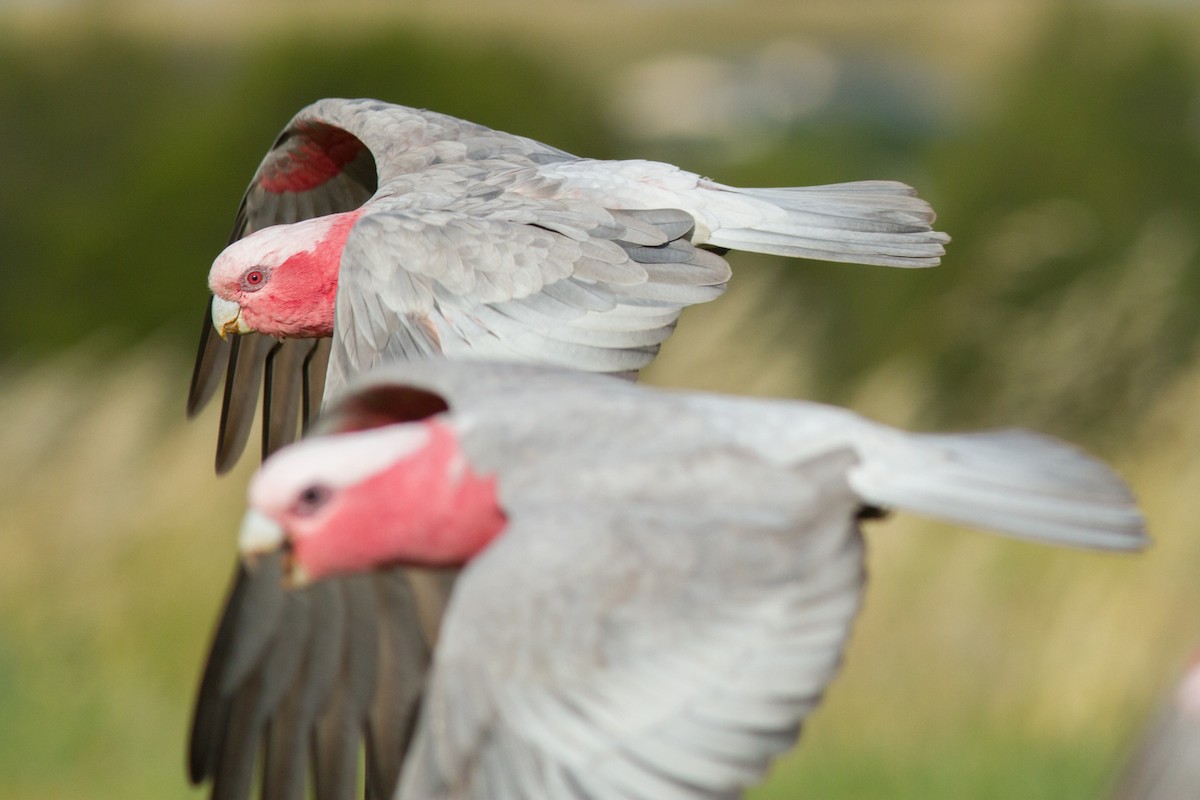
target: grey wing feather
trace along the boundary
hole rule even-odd
[[[206,305],[196,361],[193,370],[186,407],[186,413],[189,418],[193,417],[205,407],[220,386],[228,365],[230,343],[218,336],[213,326],[210,308]]]
[[[423,109],[417,109],[366,98],[358,99],[328,98],[317,101],[299,112],[293,121],[318,120],[346,131],[362,141],[373,155],[381,187],[395,179],[423,171],[435,164],[502,159],[534,165],[574,159],[569,153],[535,140],[491,129],[483,125]]]
[[[366,722],[368,786],[372,796],[389,799],[397,783],[402,763],[414,726],[433,640],[424,636],[416,614],[419,604],[410,580],[399,579],[395,572],[373,576],[380,608],[405,609],[404,615],[380,616],[376,624],[379,659],[374,691]]]
[[[339,674],[329,701],[312,729],[314,794],[317,800],[347,800],[354,796],[358,783],[360,745],[364,721],[371,705],[377,680],[378,652],[377,629],[380,613],[377,609],[377,597],[371,576],[364,575],[336,579],[330,583],[341,590],[345,610],[346,630]]]
[[[402,778],[400,798],[479,798],[503,796],[573,798],[729,798],[759,780],[774,757],[790,746],[833,675],[858,604],[862,580],[861,543],[852,521],[855,500],[844,483],[845,452],[797,468],[796,481],[815,480],[808,502],[787,502],[772,523],[714,522],[705,512],[656,509],[655,503],[614,513],[611,507],[583,509],[542,508],[514,518],[505,536],[465,571],[447,617],[415,745]],[[703,480],[698,508],[762,500]],[[748,466],[729,452],[723,467]],[[590,558],[577,558],[582,546]]]
[[[327,584],[314,586],[308,598],[309,635],[298,674],[269,718],[264,746],[262,793],[264,797],[301,800],[306,796],[310,734],[318,714],[325,706],[337,676],[344,644],[344,608],[338,587]]]
[[[686,233],[680,213],[667,210],[615,214],[582,204],[569,210],[554,203],[511,197],[482,214],[454,203],[435,211],[404,204],[360,219],[347,243],[337,303],[335,343],[330,372],[340,380],[381,362],[441,355],[534,361],[599,372],[632,372],[648,364],[685,306],[719,297],[729,276],[728,266],[718,255],[697,249],[684,239],[671,239],[649,220],[662,220],[674,233]],[[656,245],[628,242],[626,233],[641,242],[662,242]]]
[[[331,348],[331,339],[327,336],[314,341],[303,365],[302,415],[301,419],[303,432],[307,432],[314,423],[320,411],[321,402],[323,398]]]
[[[263,798],[303,797],[311,769],[317,800],[350,800],[357,784],[360,745],[367,744],[368,783],[374,796],[388,796],[396,781],[413,721],[440,609],[451,588],[449,581],[412,576],[399,569],[375,575],[330,579],[300,592],[283,592],[279,556],[261,558],[252,571],[240,567],[211,647],[196,702],[189,753],[189,773],[194,784],[210,779],[214,799],[244,800],[250,793],[255,766],[262,754]]]
[[[250,333],[233,340],[230,347],[219,428],[215,470],[220,474],[232,468],[244,449],[253,424],[255,411],[267,359],[272,349],[279,344],[269,337],[256,333]]]
[[[283,342],[272,350],[266,361],[263,380],[264,390],[263,406],[265,410],[264,416],[262,452],[271,453],[292,442],[297,438],[301,416],[306,371],[305,364],[315,344],[312,340],[291,339]]]

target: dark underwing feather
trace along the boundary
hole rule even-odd
[[[314,341],[304,363],[303,372],[302,405],[302,428],[305,433],[316,419],[320,411],[330,354],[332,340],[328,336]]]
[[[264,457],[295,440],[297,436],[302,405],[306,362],[314,344],[312,340],[290,339],[273,348],[266,362],[264,378],[264,416],[262,449]]]
[[[231,344],[217,335],[212,323],[210,304],[206,304],[204,318],[197,357],[190,386],[186,410],[189,418],[198,413],[211,399],[225,374],[231,355]],[[246,235],[247,220],[246,211],[246,201],[244,197],[239,206],[227,245]]]
[[[223,751],[222,743],[232,731],[231,716],[234,712],[234,695],[230,688],[243,686],[274,637],[282,614],[285,597],[282,587],[282,564],[279,556],[263,557],[252,572],[239,564],[209,653],[196,703],[189,746],[189,770],[192,781],[197,783],[218,773]]]
[[[252,782],[259,749],[253,744],[260,740],[275,709],[296,678],[310,634],[307,598],[302,593],[288,594],[272,647],[268,649],[262,665],[252,673],[244,688],[234,698],[231,719],[213,781],[213,800],[239,800],[245,797]]]
[[[431,654],[431,646],[422,634],[413,584],[401,570],[373,576],[379,607],[378,649],[379,665],[374,697],[367,717],[368,791],[374,797],[389,798],[398,782],[401,765],[415,726],[416,715]]]
[[[221,474],[231,469],[245,448],[252,427],[266,360],[271,349],[276,343],[272,338],[256,333],[251,333],[233,338],[231,343],[218,437],[216,471]]]
[[[228,609],[240,606],[249,585],[243,566],[239,563],[216,631],[214,635],[197,695],[191,728],[188,754],[189,778],[195,784],[214,774],[218,750],[229,708],[221,690],[222,678],[233,644],[237,616]]]
[[[305,796],[310,735],[319,712],[326,705],[340,668],[345,634],[345,608],[341,592],[333,584],[318,584],[308,590],[309,635],[304,659],[298,679],[288,690],[277,711],[271,715],[264,752],[262,785],[264,797],[285,800],[302,800]]]
[[[377,615],[377,601],[371,577],[363,575],[332,580],[344,599],[345,638],[343,650],[340,654],[339,673],[328,704],[317,721],[313,734],[313,774],[317,800],[342,800],[352,797],[357,785],[360,741],[366,716],[373,697],[378,666]]]
[[[357,787],[361,747],[366,746],[367,787],[370,797],[390,798],[413,730],[437,625],[452,586],[453,572],[395,569],[371,575],[331,579],[294,593],[282,589],[282,560],[278,555],[262,557],[252,570],[239,567],[212,644],[197,701],[189,754],[189,771],[193,783],[211,779],[214,800],[244,800],[250,795],[256,764],[262,771],[262,797],[283,800],[304,797],[310,774],[317,800],[350,800]]]
[[[197,354],[187,400],[186,413],[189,419],[194,416],[211,400],[220,385],[229,357],[230,343],[218,336],[213,326],[210,308],[206,306]]]

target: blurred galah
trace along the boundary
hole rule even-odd
[[[295,438],[298,418],[315,415],[322,394],[376,363],[436,354],[526,361],[630,375],[651,361],[683,307],[720,296],[730,273],[720,256],[693,246],[902,267],[936,266],[948,236],[931,230],[934,211],[905,184],[879,180],[800,188],[742,189],[729,187],[660,162],[585,160],[544,144],[444,115],[371,100],[325,99],[304,108],[290,121],[256,172],[240,207],[230,244],[211,267],[212,322],[206,317],[187,408],[193,414],[207,402],[227,371],[217,458],[218,472],[231,467],[245,446],[265,365],[264,452],[269,452]],[[253,334],[227,343],[226,334]],[[331,355],[320,338],[333,337]]]
[[[1200,651],[1196,651],[1178,683],[1169,694],[1122,771],[1109,800],[1186,800],[1200,797]]]
[[[242,797],[254,771],[257,741],[266,733],[268,797],[301,796],[311,744],[320,798],[352,791],[357,756],[347,734],[362,731],[368,747],[368,792],[401,798],[619,798],[637,800],[732,798],[760,779],[772,758],[790,746],[837,669],[864,585],[861,521],[893,508],[1054,544],[1129,551],[1144,545],[1143,519],[1126,485],[1104,465],[1064,443],[1021,430],[951,435],[908,434],[824,405],[660,391],[598,376],[541,367],[437,360],[386,367],[369,375],[328,414],[324,432],[268,458],[251,483],[240,543],[249,578],[229,603],[206,670],[192,740],[193,775],[225,781],[225,797]],[[387,599],[399,564],[441,568],[464,565],[445,615],[417,720],[416,697],[392,691],[420,668],[420,658],[376,640],[362,620]]]

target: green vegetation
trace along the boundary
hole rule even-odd
[[[1030,425],[1076,438],[1117,461],[1149,511],[1156,548],[1134,559],[1059,552],[896,520],[870,533],[872,587],[843,674],[806,730],[803,745],[753,798],[1098,798],[1133,731],[1200,632],[1200,540],[1194,532],[1200,482],[1200,313],[1200,78],[1189,17],[1073,10],[1046,15],[1006,54],[1012,61],[947,90],[940,61],[918,62],[841,33],[830,40],[867,88],[768,137],[740,143],[707,141],[631,142],[611,123],[606,82],[653,34],[645,27],[628,43],[600,26],[593,46],[568,63],[552,26],[581,15],[548,14],[522,42],[482,27],[466,38],[391,21],[320,37],[283,31],[223,38],[120,34],[105,26],[0,42],[0,217],[0,335],[7,342],[0,377],[0,795],[25,798],[185,797],[182,750],[192,688],[230,561],[249,463],[221,481],[210,474],[215,416],[182,424],[183,396],[208,265],[225,239],[244,183],[286,118],[317,96],[371,96],[446,111],[590,155],[664,158],[731,183],[788,185],[890,176],[917,185],[955,240],[941,269],[915,272],[738,257],[729,296],[688,314],[649,377],[658,383],[835,400],[900,425]],[[917,110],[867,91],[903,66],[940,101]],[[690,7],[652,12],[664,39],[680,42]],[[736,58],[748,37],[733,43],[689,48]],[[706,10],[704,26],[723,13],[732,33],[741,10]],[[914,30],[940,14],[913,6]],[[777,37],[807,32],[790,16]]]

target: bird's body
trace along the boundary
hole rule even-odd
[[[906,434],[835,408],[813,404],[661,392],[599,377],[535,367],[434,361],[386,368],[369,376],[329,414],[325,435],[301,443],[268,460],[253,483],[242,547],[279,593],[280,573],[300,581],[335,571],[310,564],[306,553],[353,552],[355,572],[413,563],[465,564],[440,634],[418,724],[400,776],[399,798],[731,798],[759,779],[772,758],[790,745],[836,671],[864,581],[858,517],[865,506],[904,509],[1046,542],[1118,549],[1141,546],[1143,522],[1125,486],[1108,469],[1070,446],[1018,431],[938,436]],[[224,649],[225,664],[209,662],[210,681],[230,687],[199,702],[236,704],[257,685],[296,691],[279,655],[284,614]],[[431,506],[468,490],[473,519],[451,536],[461,547],[451,552],[422,507],[371,516],[416,485]],[[345,684],[331,682],[317,689],[334,711],[351,705]],[[320,581],[286,596],[293,602],[336,581]],[[289,554],[287,568],[262,550],[283,545]],[[201,762],[216,740],[196,738]]]
[[[1113,790],[1107,797],[1111,800],[1183,800],[1200,797],[1200,651],[1196,651],[1181,677],[1150,722],[1120,773]]]
[[[528,361],[629,376],[651,361],[685,306],[719,297],[730,274],[723,259],[702,247],[918,268],[938,264],[947,236],[931,230],[934,213],[909,187],[896,182],[874,181],[796,188],[741,189],[720,184],[668,164],[642,160],[608,161],[580,158],[548,145],[440,114],[369,100],[326,99],[303,109],[288,125],[260,166],[244,197],[230,245],[215,262],[210,276],[216,332],[248,334],[230,357],[227,344],[206,324],[188,404],[194,412],[212,395],[229,363],[217,466],[225,470],[237,459],[247,435],[264,363],[269,360],[266,451],[293,439],[302,395],[312,416],[323,390],[333,393],[351,376],[378,363],[434,355]],[[332,336],[331,356],[306,339]],[[276,338],[303,338],[271,353]]]

